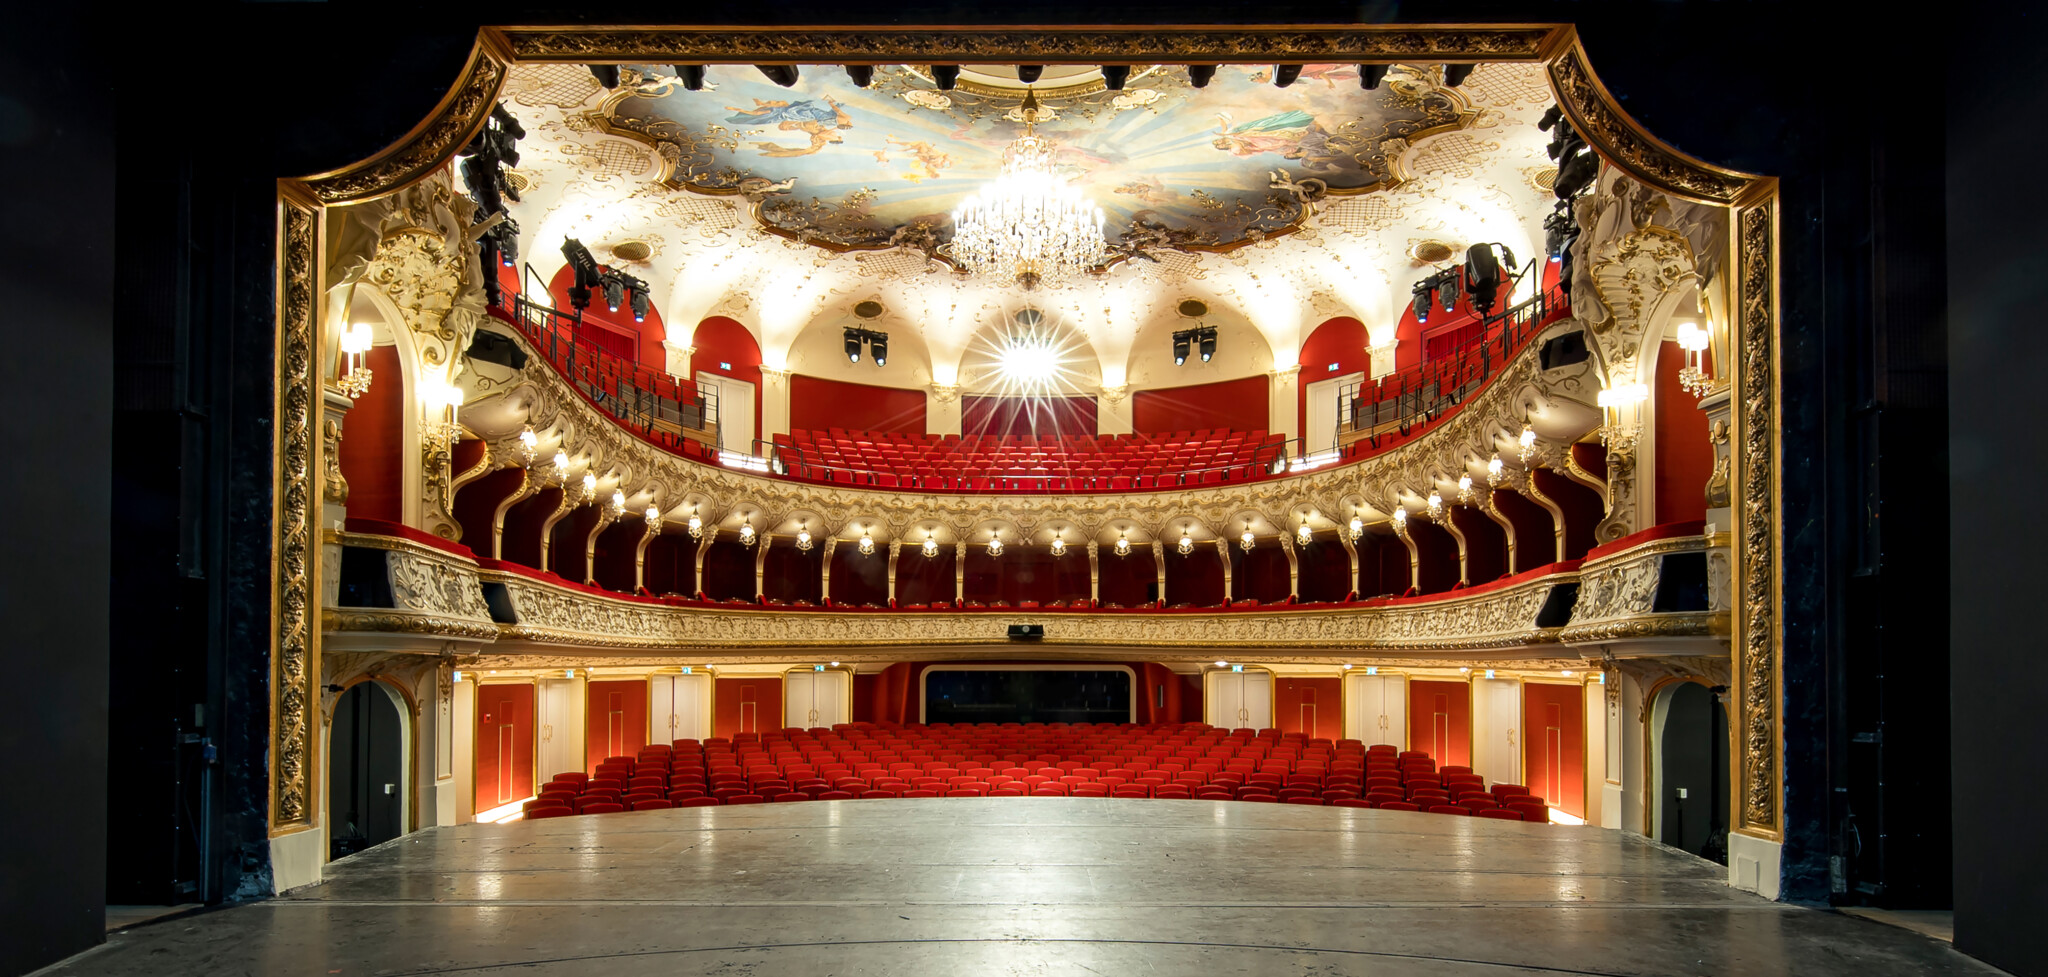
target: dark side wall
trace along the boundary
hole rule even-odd
[[[0,185],[10,188],[0,209],[0,307],[8,310],[7,336],[17,344],[0,362],[0,416],[7,419],[10,462],[0,476],[0,504],[10,515],[0,532],[0,612],[9,674],[34,676],[32,693],[18,696],[0,720],[0,782],[36,787],[12,791],[0,808],[0,836],[9,839],[0,862],[0,974],[25,973],[103,939],[103,839],[106,821],[109,483],[106,474],[112,443],[113,136],[101,123],[113,113],[110,82],[89,67],[82,37],[61,6],[21,11],[0,38]]]
[[[1948,123],[1949,471],[1956,499],[1979,497],[1999,485],[2039,485],[2048,472],[2037,434],[2048,429],[2048,404],[2040,394],[2039,379],[2048,368],[2048,336],[2028,289],[2048,255],[2033,221],[2013,219],[2011,189],[2016,169],[2048,157],[2048,139],[2036,121],[2048,112],[2048,92],[2037,72],[2048,56],[2038,7],[1992,31],[1976,31],[1969,46],[1956,49],[1947,68],[1952,85]],[[2042,751],[2030,745],[2041,723],[2038,690],[2048,686],[2048,656],[2042,655],[2041,555],[2048,552],[2048,520],[2023,514],[2011,519],[1955,519],[1949,539],[1954,726],[1953,763],[1955,946],[2018,975],[2048,974],[2040,952],[2039,916],[2048,899],[2048,840],[2037,815],[2048,808],[2048,783]],[[2002,93],[2002,98],[1966,98],[1968,92]]]

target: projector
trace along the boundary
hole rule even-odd
[[[1044,626],[1037,624],[1013,624],[1008,627],[1008,637],[1012,640],[1038,640],[1043,638],[1045,633]]]

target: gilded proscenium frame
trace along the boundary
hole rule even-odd
[[[517,27],[483,29],[462,78],[425,122],[390,147],[345,168],[280,182],[277,431],[273,554],[272,828],[309,827],[312,750],[307,713],[318,673],[318,628],[310,626],[318,549],[311,544],[321,477],[313,413],[319,401],[317,261],[324,207],[393,193],[445,164],[481,127],[511,65],[517,63],[1040,63],[1259,63],[1538,62],[1546,65],[1561,106],[1592,147],[1610,164],[1669,194],[1734,208],[1740,232],[1732,237],[1741,280],[1738,421],[1743,439],[1737,462],[1742,495],[1735,549],[1740,593],[1734,628],[1739,710],[1736,831],[1781,838],[1781,692],[1776,462],[1778,454],[1777,182],[1703,163],[1654,138],[1631,118],[1600,82],[1570,25],[1477,25],[896,28],[748,28]]]

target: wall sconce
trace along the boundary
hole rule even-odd
[[[518,437],[519,445],[524,467],[530,468],[537,453],[538,436],[528,425],[523,428]]]
[[[1300,546],[1309,546],[1313,539],[1312,529],[1304,522],[1298,526],[1297,533],[1297,539]]]
[[[1190,530],[1184,526],[1184,531],[1177,543],[1176,549],[1179,554],[1183,556],[1189,555],[1193,552],[1194,546],[1194,542],[1189,534]]]
[[[813,547],[812,537],[805,526],[800,524],[799,531],[796,537],[795,545],[797,550],[801,552],[809,552]]]
[[[1488,461],[1488,481],[1490,487],[1499,487],[1503,485],[1504,467],[1504,462],[1497,454]]]
[[[928,558],[935,558],[939,551],[939,548],[933,535],[930,530],[927,530],[921,546],[922,555]]]
[[[1427,510],[1431,520],[1440,520],[1444,517],[1445,509],[1441,494],[1433,489],[1429,494],[1427,500]]]
[[[701,518],[694,509],[687,522],[687,530],[690,537],[694,539],[701,539],[703,535],[703,526]]]
[[[552,469],[550,473],[550,477],[558,487],[566,488],[569,465],[569,459],[565,452],[557,451],[552,459]]]
[[[1408,514],[1404,506],[1396,505],[1390,512],[1391,523],[1397,533],[1405,533]]]
[[[1255,537],[1248,524],[1245,531],[1240,536],[1239,541],[1239,545],[1242,550],[1249,553],[1255,546]]]
[[[1603,412],[1602,443],[1612,450],[1626,450],[1635,444],[1641,421],[1639,405],[1648,399],[1648,388],[1640,383],[1629,383],[1601,390],[1596,399]]]
[[[463,392],[457,387],[437,378],[426,378],[422,384],[421,397],[424,410],[422,421],[422,440],[429,452],[438,455],[449,451],[460,436],[459,409],[463,401]]]
[[[355,323],[346,327],[339,337],[339,348],[344,355],[342,375],[337,380],[338,388],[352,399],[357,399],[371,388],[372,371],[363,365],[363,361],[372,344],[371,327],[366,323]]]
[[[607,511],[608,515],[614,520],[623,518],[626,510],[625,501],[625,496],[622,490],[615,489],[611,496]],[[594,480],[590,483],[594,486]]]
[[[875,550],[875,544],[871,536],[871,527],[862,527],[861,536],[857,544],[857,549],[861,556],[871,556]]]
[[[1119,557],[1124,557],[1129,555],[1131,548],[1127,538],[1127,530],[1120,529],[1118,538],[1113,547],[1114,554]]]
[[[751,547],[756,541],[756,532],[750,523],[743,523],[739,530],[739,540],[743,546]]]
[[[1355,541],[1361,538],[1363,531],[1363,520],[1355,515],[1350,520],[1347,527],[1347,531],[1351,540]]]
[[[586,505],[591,504],[595,500],[597,489],[597,478],[593,472],[586,472],[581,479],[580,501]]]
[[[1714,384],[1713,378],[1705,371],[1703,355],[1710,345],[1710,335],[1708,330],[1690,321],[1679,323],[1677,335],[1678,344],[1685,353],[1685,365],[1679,373],[1679,381],[1683,389],[1697,397],[1703,396]]]
[[[649,533],[659,534],[663,524],[662,513],[657,506],[650,505],[646,510],[644,517]]]
[[[1537,436],[1532,427],[1525,421],[1525,425],[1518,439],[1518,456],[1520,461],[1526,465],[1536,453],[1537,441]]]
[[[1066,544],[1064,543],[1063,534],[1056,532],[1049,549],[1051,554],[1056,558],[1064,556],[1066,551]]]
[[[1476,494],[1474,490],[1474,481],[1470,473],[1461,473],[1459,480],[1459,492],[1457,500],[1460,504],[1470,505],[1476,501]]]
[[[987,552],[990,557],[998,557],[1002,555],[1004,547],[997,530],[991,530],[991,536],[987,546]]]

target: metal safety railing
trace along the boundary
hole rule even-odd
[[[686,455],[717,461],[721,446],[717,395],[690,380],[652,369],[600,347],[580,335],[580,318],[522,294],[512,295],[510,309],[498,309],[500,317],[518,329],[539,354],[604,413],[654,443]]]

